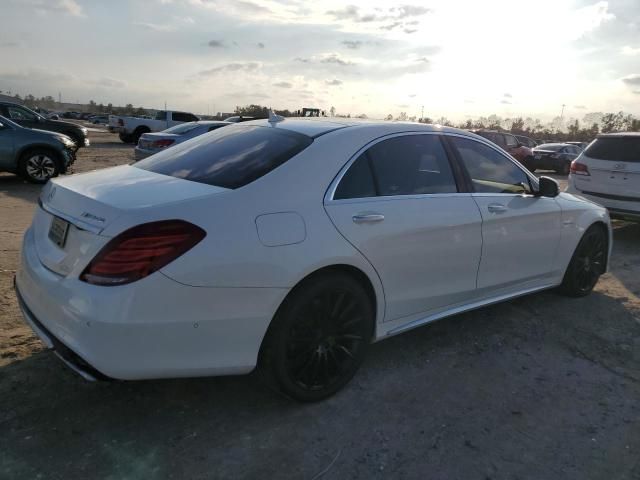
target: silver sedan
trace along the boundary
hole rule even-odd
[[[231,125],[234,123],[223,121],[198,121],[179,124],[161,132],[147,133],[141,135],[134,151],[134,158],[137,161],[159,152],[190,139],[201,135],[227,125]]]

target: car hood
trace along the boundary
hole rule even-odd
[[[61,133],[46,130],[34,129],[29,129],[33,134],[41,137],[54,138],[63,142],[64,143],[72,140],[68,136]]]
[[[79,130],[82,130],[83,127],[77,124],[70,122],[58,120],[47,119],[46,124],[63,128],[71,128]]]

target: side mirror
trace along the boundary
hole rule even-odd
[[[544,176],[539,177],[539,188],[537,194],[539,196],[552,198],[558,196],[560,190],[559,185],[557,181],[550,177]]]

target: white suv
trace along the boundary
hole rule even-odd
[[[640,221],[640,132],[625,132],[599,135],[571,165],[568,183],[567,192],[578,194],[604,206],[609,209],[611,217],[634,221]]]

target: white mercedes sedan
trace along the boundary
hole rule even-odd
[[[85,378],[141,379],[250,373],[258,365],[286,395],[302,401],[320,400],[336,392],[353,377],[371,343],[456,313],[554,287],[573,297],[588,295],[608,265],[612,239],[608,212],[600,206],[559,190],[554,179],[534,176],[498,146],[476,135],[458,129],[409,123],[372,122],[326,119],[272,119],[232,125],[203,135],[137,163],[53,180],[44,187],[33,222],[25,234],[15,289],[26,320],[43,341]]]

